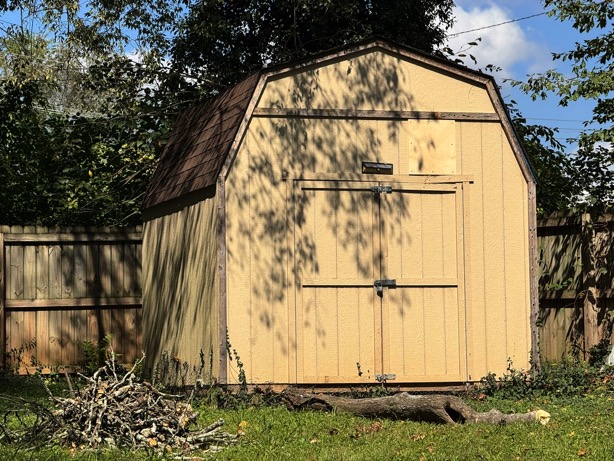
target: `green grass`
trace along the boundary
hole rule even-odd
[[[224,431],[236,433],[241,426],[244,434],[236,445],[225,449],[215,455],[216,460],[369,460],[541,460],[614,460],[614,393],[594,393],[582,397],[566,398],[543,397],[538,399],[517,401],[488,398],[483,401],[469,401],[470,405],[482,411],[494,407],[507,412],[521,412],[541,408],[551,413],[552,419],[548,425],[522,424],[503,426],[486,425],[448,426],[403,421],[373,420],[338,414],[311,412],[290,412],[281,407],[251,407],[234,410],[222,410],[206,406],[201,407],[200,421],[204,426],[219,418],[225,418]],[[159,459],[144,451],[132,452],[125,450],[80,451],[48,447],[29,450],[0,445],[0,459],[13,461],[30,460],[71,460],[132,461]],[[10,394],[45,401],[45,393],[34,380],[0,379],[0,394]],[[0,409],[7,408],[7,403],[0,400]],[[59,385],[53,392],[63,391]]]
[[[240,445],[225,450],[215,459],[226,460],[404,460],[559,460],[577,459],[608,460],[614,459],[614,424],[611,417],[614,411],[614,399],[610,396],[591,396],[567,400],[513,401],[492,400],[470,404],[483,409],[495,407],[505,411],[525,411],[541,407],[552,414],[551,423],[543,427],[539,424],[444,426],[402,421],[381,421],[381,428],[372,425],[374,421],[342,415],[314,413],[291,413],[281,408],[250,410],[225,414],[229,428],[234,428],[242,419],[248,423],[245,429],[246,434]]]

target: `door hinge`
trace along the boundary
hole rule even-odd
[[[379,185],[381,186],[373,186],[372,185],[371,190],[374,194],[378,195],[382,193],[391,194],[393,190],[392,191],[392,186],[383,186]]]
[[[383,289],[384,287],[391,288],[396,288],[396,279],[384,279],[382,280],[375,280],[374,283],[374,287],[375,285],[377,295],[381,297],[383,296]]]

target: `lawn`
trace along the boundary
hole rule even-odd
[[[221,410],[208,405],[196,405],[201,412],[200,423],[206,425],[219,418],[225,418],[225,431],[232,433],[243,432],[238,443],[211,456],[220,460],[398,460],[574,460],[614,460],[614,394],[594,392],[583,396],[562,398],[545,397],[520,401],[488,398],[482,401],[469,400],[469,404],[478,409],[485,410],[494,407],[507,412],[521,412],[541,408],[552,414],[551,422],[545,426],[539,424],[446,426],[403,421],[373,420],[332,413],[304,412],[290,412],[279,406],[243,407],[231,410]],[[0,459],[15,460],[129,460],[133,461],[159,459],[145,451],[111,450],[89,451],[44,446],[32,450],[0,445]],[[32,379],[11,378],[0,379],[0,394],[17,396],[44,401],[45,395],[40,386]],[[5,409],[11,406],[10,401],[0,399],[0,407]],[[53,391],[62,392],[61,385]]]
[[[551,422],[544,427],[538,424],[446,426],[400,421],[374,421],[342,415],[310,413],[290,413],[281,408],[251,409],[218,415],[225,417],[229,428],[235,427],[242,421],[246,421],[245,436],[239,445],[228,449],[218,455],[217,459],[232,460],[297,460],[301,459],[380,460],[560,460],[577,459],[614,460],[614,423],[611,416],[614,412],[614,398],[606,396],[592,395],[581,398],[514,402],[507,400],[489,400],[485,402],[470,402],[473,406],[484,409],[494,407],[511,412],[541,408],[551,413]]]

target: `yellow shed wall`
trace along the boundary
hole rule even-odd
[[[466,228],[468,232],[467,296],[468,364],[470,380],[477,380],[492,371],[500,376],[506,372],[508,357],[516,369],[529,369],[530,333],[529,250],[528,241],[528,198],[527,185],[500,124],[461,123],[459,127],[460,147],[462,154],[462,172],[474,175],[474,183],[470,185],[466,205],[468,213]]]
[[[311,68],[268,82],[258,107],[287,108],[384,110],[413,111],[494,112],[492,103],[486,92],[474,83],[470,83],[440,72],[417,61],[410,61],[383,51],[358,55],[325,65]]]
[[[292,326],[288,313],[289,299],[293,300],[291,280],[291,261],[288,248],[291,236],[286,226],[286,182],[281,180],[282,159],[286,153],[282,148],[279,138],[270,131],[263,137],[259,119],[253,121],[227,179],[225,190],[226,203],[227,277],[227,329],[233,360],[228,361],[228,383],[238,383],[239,370],[234,354],[239,355],[248,383],[288,382],[293,357],[289,341],[289,330]]]
[[[298,380],[303,353],[296,348],[303,330],[297,319],[295,285],[295,249],[293,194],[293,182],[283,178],[310,177],[316,180],[321,173],[361,179],[361,161],[393,162],[395,176],[434,174],[471,175],[474,182],[463,185],[462,204],[465,261],[458,263],[464,267],[466,322],[467,379],[478,380],[489,372],[504,374],[509,357],[516,368],[527,368],[530,348],[529,299],[528,194],[525,179],[500,124],[496,122],[479,122],[407,120],[274,118],[252,117],[226,181],[227,295],[227,315],[229,342],[242,362],[248,383],[283,383]],[[495,112],[485,88],[383,53],[374,53],[294,74],[268,83],[258,104],[260,108],[308,108],[442,111],[459,112]],[[239,371],[235,359],[228,362],[228,381],[237,382]]]
[[[297,378],[297,353],[296,342],[302,333],[295,330],[296,316],[294,281],[295,271],[293,254],[295,242],[293,215],[297,210],[288,209],[293,191],[292,181],[282,178],[323,173],[361,177],[361,161],[366,160],[394,163],[396,175],[443,172],[447,174],[457,174],[455,121],[430,122],[411,120],[402,121],[273,119],[258,117],[252,120],[226,181],[227,301],[227,325],[231,349],[240,357],[248,383],[275,383],[294,382]],[[228,360],[228,382],[236,384],[239,374],[236,360]],[[416,146],[429,144],[431,155],[425,157]],[[351,361],[351,367],[356,368],[356,361]]]
[[[164,354],[169,354],[171,368],[185,363],[189,364],[188,383],[193,383],[195,379],[202,378],[206,384],[211,379],[217,379],[219,374],[218,334],[219,314],[219,280],[218,276],[216,228],[217,218],[217,197],[212,197],[179,211],[145,222],[143,234],[143,313],[144,347],[147,352],[146,368],[155,375],[155,368]],[[200,377],[198,372],[201,366],[201,350],[204,355],[204,368]]]

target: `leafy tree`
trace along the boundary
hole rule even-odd
[[[430,52],[444,43],[446,30],[452,25],[453,0],[428,0],[416,1],[394,0],[348,0],[341,2],[326,0],[246,0],[240,1],[202,0],[194,6],[181,24],[172,50],[174,75],[189,75],[197,80],[200,92],[211,95],[265,66],[303,57],[375,35],[383,37]],[[190,83],[184,80],[173,82],[177,85]],[[188,92],[195,89],[183,86],[183,91]]]
[[[575,199],[580,193],[573,179],[574,172],[571,160],[564,152],[564,146],[555,138],[556,130],[540,125],[529,124],[517,108],[515,101],[511,101],[508,106],[515,129],[522,143],[538,182],[537,187],[537,211],[541,214],[549,214],[553,212],[569,209]]]
[[[577,153],[571,155],[569,160],[572,168],[572,180],[578,193],[575,197],[575,205],[601,208],[612,204],[614,199],[614,128],[612,124],[614,120],[614,46],[614,2],[601,0],[545,0],[545,6],[551,8],[549,15],[561,21],[570,21],[575,29],[591,36],[576,45],[574,49],[552,55],[555,61],[571,63],[571,77],[556,70],[552,70],[532,76],[520,87],[534,98],[547,98],[552,93],[558,98],[560,105],[566,106],[574,101],[583,99],[595,102],[592,118],[584,122],[585,128],[578,140],[579,147]]]
[[[118,35],[122,28],[110,19],[107,27],[99,23],[96,28],[75,13],[70,2],[41,2],[12,2],[6,9],[22,8],[22,23],[5,28],[0,40],[0,174],[5,180],[0,185],[3,206],[0,210],[0,222],[13,224],[82,225],[130,224],[140,222],[140,205],[143,193],[155,166],[159,140],[166,136],[169,116],[160,112],[164,104],[155,93],[152,83],[156,77],[151,72],[157,65],[148,66],[128,58],[119,45],[112,48],[124,38]]]
[[[212,95],[262,66],[308,55],[373,35],[380,35],[430,52],[443,42],[446,29],[451,25],[453,0],[350,0],[341,3],[328,0],[199,0],[90,0],[84,3],[73,0],[0,0],[0,12],[20,12],[21,22],[15,25],[0,24],[0,175],[7,180],[0,183],[0,222],[14,224],[77,225],[128,224],[140,222],[140,202],[174,115],[197,100]]]

